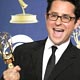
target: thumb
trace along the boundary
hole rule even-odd
[[[14,67],[15,72],[16,71],[20,71],[21,70],[20,65],[19,67],[18,65]]]

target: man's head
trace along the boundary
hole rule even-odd
[[[49,36],[52,41],[57,45],[59,45],[65,42],[69,39],[72,32],[77,26],[75,26],[79,24],[80,12],[80,1],[78,0],[48,0],[48,5],[46,15],[46,22],[48,33]]]
[[[75,6],[74,13],[76,17],[77,20],[80,16],[80,0],[58,0],[61,1],[67,1],[74,5]],[[46,13],[48,13],[51,7],[53,1],[59,1],[57,0],[47,0],[47,2],[48,4]]]

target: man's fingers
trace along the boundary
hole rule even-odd
[[[20,78],[19,70],[20,72],[21,68],[18,66],[15,67],[10,69],[5,70],[3,73],[4,80],[19,80]]]
[[[15,67],[14,68],[15,71],[20,71],[22,69],[18,66],[17,66]]]

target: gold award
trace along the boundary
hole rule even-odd
[[[26,9],[28,5],[22,0],[18,0],[22,9],[22,12],[24,13],[13,15],[11,15],[11,18],[10,23],[18,23],[22,24],[27,23],[37,23],[38,21],[36,17],[36,15],[30,14],[25,13],[25,9]]]
[[[5,32],[0,32],[0,54],[2,57],[6,65],[7,64],[8,64],[8,68],[13,68],[14,66],[12,62],[14,61],[13,51],[12,46],[12,42],[8,40],[12,38],[11,37],[9,33]]]
[[[80,49],[80,25],[78,28],[73,31],[72,38],[73,36],[75,43],[76,41],[76,47]]]

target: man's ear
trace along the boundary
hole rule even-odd
[[[47,19],[47,14],[45,14],[45,19]]]
[[[80,18],[79,18],[76,23],[75,25],[75,29],[79,27],[80,25]]]

